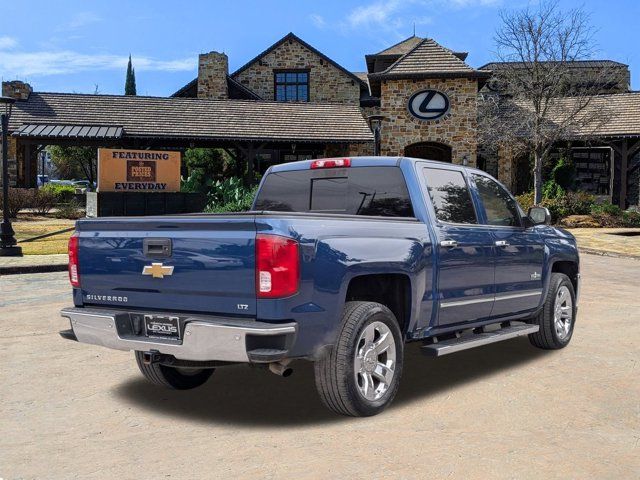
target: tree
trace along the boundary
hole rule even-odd
[[[50,146],[49,151],[58,176],[61,178],[72,179],[85,179],[93,184],[97,176],[97,148],[93,147],[59,146]]]
[[[601,101],[596,109],[593,104],[598,95],[611,86],[613,71],[605,65],[577,72],[573,61],[591,58],[595,50],[588,15],[580,8],[567,11],[559,11],[557,0],[542,0],[535,9],[501,12],[502,25],[495,36],[498,58],[501,62],[488,86],[492,93],[482,95],[479,105],[479,127],[481,143],[509,149],[512,154],[530,153],[533,158],[533,169],[535,204],[542,201],[543,166],[552,150],[559,142],[578,138],[582,140],[589,139],[598,128],[607,121],[609,114]]]
[[[132,66],[131,54],[129,57],[126,75],[125,88],[125,95],[133,96],[137,95],[136,89],[135,70]]]

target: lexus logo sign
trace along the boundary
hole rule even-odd
[[[409,100],[408,105],[409,112],[415,117],[421,120],[435,120],[440,118],[446,114],[449,110],[450,104],[449,99],[444,93],[434,90],[423,90],[413,94]]]

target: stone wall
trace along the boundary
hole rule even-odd
[[[374,146],[373,142],[368,142],[366,143],[355,143],[349,144],[337,143],[327,144],[323,154],[324,158],[348,157],[363,156],[373,156],[374,152]]]
[[[228,57],[223,53],[213,51],[206,54],[199,54],[197,94],[198,98],[221,99],[228,99],[228,85],[227,81],[228,69]]]
[[[15,80],[17,81],[8,81],[2,82],[2,96],[15,98],[17,100],[27,100],[32,92],[32,87],[27,83],[21,81]]]
[[[233,78],[266,100],[274,100],[274,70],[285,69],[309,69],[309,101],[321,103],[325,102],[355,104],[359,104],[360,90],[360,84],[351,77],[296,41],[288,40],[235,76]]]
[[[462,164],[465,156],[470,166],[476,166],[477,136],[477,80],[463,78],[453,79],[395,80],[382,81],[381,92],[381,105],[380,112],[385,118],[381,131],[381,155],[404,155],[405,146],[419,142],[437,142],[451,146],[453,163]],[[450,101],[450,110],[445,116],[437,120],[425,121],[414,118],[407,109],[407,102],[414,92],[425,89],[434,89],[446,94]]]

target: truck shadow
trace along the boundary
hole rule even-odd
[[[140,376],[132,378],[119,386],[115,392],[122,399],[143,409],[205,423],[231,423],[238,427],[254,427],[277,428],[285,426],[292,427],[354,420],[331,413],[323,406],[316,392],[313,375],[313,365],[309,362],[300,361],[293,364],[294,374],[288,378],[282,378],[261,369],[241,365],[222,368],[217,370],[207,384],[197,389],[189,391],[173,391],[154,386]],[[420,353],[419,344],[406,345],[404,371],[399,392],[390,410],[418,401],[427,402],[436,395],[495,375],[504,374],[506,370],[519,368],[545,355],[553,354],[532,347],[526,339],[517,339],[434,359],[425,357]]]

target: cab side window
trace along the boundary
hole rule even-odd
[[[454,170],[442,169],[426,167],[423,171],[428,189],[435,211],[437,219],[442,222],[461,224],[478,224],[477,219],[470,193],[462,172]]]
[[[512,226],[517,227],[521,226],[521,219],[516,202],[503,187],[491,179],[482,175],[472,174],[473,179],[475,183],[486,213],[487,221],[488,225],[503,226]]]

